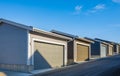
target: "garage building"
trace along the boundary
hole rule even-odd
[[[109,45],[111,44],[108,44],[108,43],[101,41],[90,38],[86,37],[84,38],[92,41],[95,43],[91,43],[91,58],[96,59],[96,58],[107,57],[107,56],[112,54],[111,48],[113,47]],[[110,48],[110,53],[109,51]]]
[[[114,42],[110,41],[97,38],[94,39],[96,40],[108,43],[109,44],[108,47],[108,51],[109,49],[108,54],[109,56],[114,55],[116,52],[117,54],[118,47]]]
[[[77,36],[76,36],[69,34],[54,30],[53,30],[50,32],[57,34],[68,37],[74,39],[68,42],[68,64],[71,64],[75,62],[75,63],[78,62],[88,61],[90,59],[91,55],[91,50],[90,45],[91,47],[90,43],[91,45],[92,41],[84,39],[85,38],[80,38]]]
[[[66,65],[67,65],[67,60],[68,62],[67,55],[67,42],[73,39],[63,36],[49,32],[34,28],[32,26],[28,26],[14,22],[8,20],[2,19],[0,19],[0,68],[3,69],[11,70],[16,71],[20,71],[27,72],[33,70],[43,69],[54,68],[62,67]]]

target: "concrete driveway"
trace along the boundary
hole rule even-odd
[[[83,64],[79,64],[72,66],[64,68],[53,70],[45,73],[34,75],[37,76],[120,76],[120,55],[116,55],[116,56],[109,57],[100,59],[93,61],[88,62]]]

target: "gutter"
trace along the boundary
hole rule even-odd
[[[43,34],[54,37],[59,38],[66,40],[73,40],[71,38],[60,35],[50,32],[45,31],[40,29],[35,28],[34,27],[32,31],[35,32]]]

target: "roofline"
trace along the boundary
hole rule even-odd
[[[33,27],[32,26],[28,26],[23,24],[18,23],[8,20],[1,18],[0,19],[0,23],[5,23],[18,27],[28,30],[33,30]]]
[[[94,43],[94,41],[83,38],[76,38],[74,39],[80,40],[91,43]]]
[[[85,37],[84,38],[91,41],[96,41],[99,42],[96,40],[91,38]]]
[[[41,33],[47,35],[59,38],[66,40],[71,40],[73,39],[65,36],[60,35],[50,32],[36,28],[33,28],[33,32]]]
[[[51,32],[56,34],[68,37],[73,39],[74,41],[74,39],[86,42],[91,43],[93,43],[93,41],[82,38],[81,38],[78,36],[73,35],[66,33],[54,30],[51,30]]]
[[[106,45],[110,45],[110,43],[102,42],[104,41],[98,41],[101,43]],[[112,44],[111,43],[111,45],[112,45]]]
[[[86,37],[84,38],[95,42],[99,42],[103,44],[110,45],[110,44],[102,41],[93,39]]]
[[[118,44],[118,43],[110,41],[97,38],[95,38],[95,40],[99,40],[105,42],[113,45]]]
[[[78,36],[77,35],[73,35],[68,33],[66,33],[59,31],[55,30],[51,30],[50,32],[64,36],[69,37],[75,39],[73,38],[78,38]]]
[[[24,29],[31,31],[34,31],[40,33],[49,35],[55,37],[60,38],[66,40],[72,40],[72,39],[67,37],[56,34],[42,30],[41,29],[33,28],[32,26],[28,26],[23,24],[18,23],[8,20],[1,18],[0,19],[0,23],[6,23],[11,25],[14,26]]]

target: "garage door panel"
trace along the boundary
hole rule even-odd
[[[47,61],[39,52],[39,50],[35,50],[34,57],[34,68],[36,69],[40,69],[51,68],[51,66]]]
[[[85,61],[89,59],[89,47],[88,46],[80,45],[78,43],[77,48],[77,61]]]
[[[112,55],[113,53],[113,47],[111,45],[109,48],[109,55]]]
[[[107,53],[107,46],[102,45],[101,48],[101,57],[106,57]]]
[[[41,57],[42,55],[42,58],[41,59],[37,58],[34,60],[38,60],[41,61],[42,59],[42,62],[35,62],[37,61],[33,62],[36,64],[34,65],[39,65],[36,67],[41,68],[42,65],[42,67],[45,66],[43,67],[48,68],[52,67],[50,68],[55,67],[59,67],[63,66],[63,52],[64,46],[60,45],[50,44],[49,43],[35,42],[34,46],[35,44],[34,48],[35,46],[35,51],[36,49]],[[46,64],[50,65],[47,67],[45,67],[47,66],[42,63],[44,60],[44,64],[46,61]],[[36,55],[35,56],[36,58]]]

